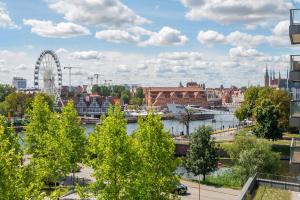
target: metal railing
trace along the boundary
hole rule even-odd
[[[256,178],[258,180],[263,180],[261,179],[268,180],[279,182],[291,183],[300,184],[300,180],[297,179],[297,177],[287,176],[278,175],[265,173],[257,173]]]
[[[300,20],[299,22],[295,21],[295,13],[297,13],[297,11],[300,15],[300,9],[290,9],[290,25],[300,25]]]

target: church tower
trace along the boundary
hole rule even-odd
[[[268,68],[266,65],[266,67],[265,78],[264,76],[265,80],[265,87],[269,87],[270,82],[269,71],[268,73]]]

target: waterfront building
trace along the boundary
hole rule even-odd
[[[20,90],[28,88],[27,87],[27,80],[21,77],[13,77],[12,84],[16,89],[16,90]]]
[[[218,106],[222,105],[222,99],[221,99],[219,90],[218,90],[211,88],[207,88],[206,91],[207,100],[209,105],[212,106]]]
[[[102,115],[102,114],[106,114],[110,105],[120,104],[121,100],[115,97],[103,97],[99,95],[93,94],[84,94],[79,96],[74,97],[75,106],[79,115],[82,116],[96,116],[98,117]]]
[[[145,101],[146,105],[150,107],[154,106],[155,107],[166,107],[168,103],[169,104],[173,103],[183,105],[195,105],[205,107],[209,106],[208,105],[204,83],[200,85],[194,82],[190,82],[184,87],[143,87],[143,92],[145,97]]]

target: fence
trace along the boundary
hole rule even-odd
[[[300,192],[300,180],[295,177],[277,175],[271,174],[262,173],[258,173],[254,176],[249,178],[243,187],[243,188],[240,195],[239,194],[238,200],[246,200],[251,199],[255,190],[258,186],[267,186],[275,188],[293,191]]]

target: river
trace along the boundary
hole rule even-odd
[[[232,127],[238,125],[239,121],[235,118],[233,114],[217,114],[219,115],[215,115],[215,124],[211,119],[205,120],[191,121],[190,124],[190,132],[192,132],[198,127],[202,125],[205,125],[210,126],[215,130],[220,130],[223,128],[227,128]],[[177,120],[163,120],[163,122],[165,130],[169,131],[173,134],[179,134],[182,132],[186,133],[185,126]],[[128,134],[132,134],[137,127],[137,123],[128,123],[127,126],[127,130]],[[87,134],[93,131],[95,125],[84,125],[86,129]]]

